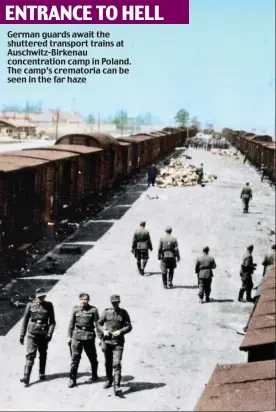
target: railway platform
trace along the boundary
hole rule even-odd
[[[246,354],[238,350],[244,337],[236,332],[246,326],[253,304],[237,302],[240,279],[239,272],[242,255],[249,244],[254,244],[254,259],[258,266],[254,276],[254,285],[258,285],[262,277],[262,259],[274,239],[269,235],[274,228],[275,192],[250,165],[228,158],[213,156],[209,151],[188,149],[192,159],[186,162],[197,165],[204,162],[204,171],[218,175],[217,180],[204,186],[163,189],[155,187],[146,188],[146,179],[139,180],[120,201],[91,221],[66,243],[82,246],[86,253],[63,274],[46,274],[18,280],[34,287],[49,286],[47,299],[54,303],[57,326],[48,350],[47,381],[38,381],[37,359],[33,369],[30,386],[26,388],[20,383],[25,361],[25,352],[19,341],[21,320],[0,337],[0,410],[59,411],[67,410],[100,411],[158,411],[193,410],[216,364],[234,364],[246,362]],[[121,306],[129,312],[133,326],[132,332],[127,335],[123,360],[122,398],[115,397],[112,389],[102,390],[104,378],[104,358],[97,341],[100,382],[86,384],[91,375],[88,359],[83,355],[79,370],[78,386],[72,389],[68,388],[70,356],[66,341],[68,324],[73,306],[77,304],[80,291],[90,293],[91,303],[101,311],[109,305],[109,296],[118,293],[121,297]],[[179,243],[181,259],[175,272],[173,289],[163,289],[157,251],[159,241],[167,225],[171,225]],[[197,276],[194,272],[195,260],[207,244],[210,248],[210,254],[214,256],[217,264],[212,285],[211,302],[201,305],[198,300]],[[138,274],[135,260],[131,252],[132,234],[142,220],[146,221],[153,243],[153,248],[144,278]],[[249,214],[243,214],[240,193],[242,187],[248,180],[254,192]]]

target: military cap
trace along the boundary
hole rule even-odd
[[[254,249],[254,245],[249,245],[247,248],[247,250],[253,250]]]
[[[36,292],[36,297],[41,297],[46,296],[46,292],[44,288],[37,288],[35,294]]]
[[[143,220],[141,223],[140,221],[140,226],[145,226],[146,224],[145,220],[144,222]]]
[[[120,296],[118,295],[112,295],[110,298],[111,303],[114,302],[120,302]]]
[[[171,232],[172,231],[172,227],[171,226],[167,226],[165,230],[167,232]]]
[[[90,298],[89,294],[85,293],[80,293],[79,298],[81,299],[87,297],[88,300],[90,300]]]
[[[208,253],[210,249],[209,248],[208,246],[207,246],[203,248],[203,252],[206,253]]]

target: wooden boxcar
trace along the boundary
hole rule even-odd
[[[24,243],[26,237],[30,228],[35,224],[39,224],[43,223],[44,198],[39,186],[38,182],[45,179],[47,171],[48,161],[46,160],[25,157],[5,156],[1,155],[0,160],[0,250],[8,249],[20,243]]]
[[[104,153],[104,166],[101,172],[103,173],[103,190],[106,190],[113,186],[120,178],[122,174],[122,161],[123,151],[121,146],[119,142],[113,137],[107,134],[96,133],[90,134],[82,134],[74,133],[76,134],[71,134],[60,137],[55,143],[56,145],[65,144],[83,145],[103,149]]]
[[[75,187],[76,189],[75,198],[73,203],[77,206],[81,206],[95,200],[104,187],[103,175],[104,161],[104,153],[103,149],[87,146],[62,144],[49,147],[48,146],[39,148],[42,151],[52,151],[72,153],[79,156],[75,159],[77,160],[77,171]],[[36,150],[35,148],[30,150]]]

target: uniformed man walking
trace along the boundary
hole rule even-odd
[[[45,371],[46,365],[48,344],[52,338],[56,323],[53,304],[49,301],[45,301],[46,293],[44,289],[41,288],[36,290],[36,297],[34,302],[27,304],[24,315],[20,336],[20,342],[23,346],[25,336],[27,331],[26,344],[27,352],[26,359],[26,363],[24,371],[24,377],[19,380],[25,384],[25,386],[29,386],[30,377],[37,351],[39,351],[39,370],[40,380],[45,380]]]
[[[156,177],[158,173],[158,170],[154,164],[152,164],[148,169],[148,188],[151,184],[153,186],[155,185]]]
[[[176,238],[171,235],[172,229],[170,226],[166,228],[166,232],[165,236],[160,239],[158,253],[158,258],[161,262],[160,265],[162,273],[163,286],[167,289],[168,285],[171,289],[173,286],[172,280],[173,282],[174,271],[177,265],[176,261],[180,261],[180,255],[178,247],[178,242]],[[169,272],[169,276],[167,278],[167,272]]]
[[[204,174],[203,169],[203,164],[202,162],[200,166],[197,170],[198,180],[198,184],[201,184],[203,179]]]
[[[96,307],[89,304],[90,298],[88,293],[81,293],[79,296],[80,300],[80,304],[74,307],[69,325],[67,342],[71,348],[72,357],[70,375],[69,388],[72,388],[76,386],[78,368],[80,362],[83,348],[91,364],[92,376],[92,381],[98,381],[98,376],[97,372],[98,368],[97,353],[95,343],[96,334],[95,331],[95,327],[97,330],[97,324],[99,317],[98,311]]]
[[[120,386],[121,380],[121,369],[122,371],[121,363],[124,347],[125,340],[124,335],[128,333],[132,330],[131,320],[127,311],[119,307],[120,301],[120,295],[112,295],[110,299],[113,308],[108,308],[104,310],[98,322],[98,328],[101,333],[101,345],[105,358],[106,378],[106,382],[104,386],[105,389],[111,387],[113,382],[113,370],[114,372],[114,391],[115,395],[119,395],[121,392]]]
[[[139,229],[135,231],[133,238],[132,247],[132,252],[136,258],[137,262],[137,266],[140,274],[144,276],[144,271],[148,261],[149,257],[149,250],[151,251],[153,250],[150,236],[149,231],[145,228],[146,224],[145,222],[141,222],[140,224],[140,228]]]
[[[276,245],[274,245],[270,248],[272,249],[266,254],[262,263],[262,265],[264,266],[263,277],[267,273],[269,266],[273,266],[275,263],[275,257]]]
[[[248,213],[249,207],[249,203],[252,198],[252,190],[249,186],[249,185],[248,181],[245,186],[243,188],[241,192],[241,196],[240,196],[243,202],[243,213]]]
[[[266,168],[264,164],[262,164],[261,167],[261,182],[263,182],[266,172]]]
[[[253,287],[252,275],[253,273],[256,268],[256,264],[253,263],[253,258],[252,254],[254,247],[255,246],[251,245],[247,247],[247,250],[243,257],[241,267],[240,274],[242,282],[242,287],[241,287],[239,292],[238,301],[242,302],[246,302],[243,298],[244,292],[246,292],[246,299],[249,303],[253,301],[251,295],[251,294]]]
[[[198,258],[196,262],[195,271],[198,275],[199,295],[200,303],[203,303],[204,294],[207,302],[210,302],[211,285],[213,276],[213,269],[216,269],[216,263],[213,257],[209,255],[209,248],[208,246],[203,249],[203,255]]]

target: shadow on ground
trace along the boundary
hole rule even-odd
[[[198,289],[198,285],[174,285],[172,289]]]
[[[132,382],[124,385],[122,385],[122,389],[123,389],[128,386],[128,389],[121,394],[124,396],[133,393],[142,391],[147,390],[157,389],[163,387],[167,385],[163,383],[158,383],[140,382]]]
[[[162,272],[145,272],[145,275],[148,276],[158,275],[162,275]]]
[[[233,302],[236,300],[232,299],[215,299],[211,298],[210,301],[210,302],[214,302],[215,304],[215,302],[220,303]]]

